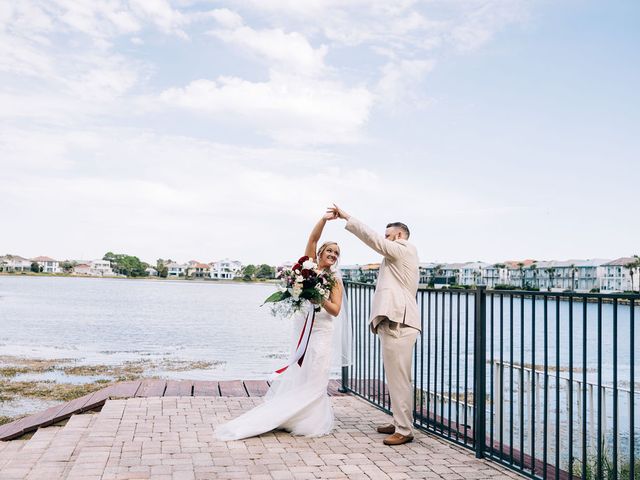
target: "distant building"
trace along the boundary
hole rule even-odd
[[[62,269],[59,264],[59,261],[46,256],[40,256],[32,259],[32,261],[37,263],[41,267],[41,271],[45,273],[62,273]]]
[[[84,263],[80,263],[73,267],[72,272],[73,275],[92,275],[92,269],[90,264]]]
[[[434,278],[434,286],[440,287],[444,287],[452,285],[459,285],[461,280],[460,276],[461,270],[465,264],[463,263],[447,263],[445,264],[440,264],[436,270],[436,274]]]
[[[341,267],[341,271],[344,280],[365,283],[374,283],[377,281],[380,265],[379,263],[369,263],[371,264],[359,265],[352,265]]]
[[[533,277],[533,275],[530,271],[527,275],[526,270],[532,265],[536,263],[535,260],[529,259],[518,261],[509,261],[503,262],[507,269],[507,284],[517,289],[526,288],[526,281],[528,277]]]
[[[184,264],[180,264],[175,262],[172,262],[166,265],[168,272],[168,277],[182,277],[186,275],[186,271],[188,266]]]
[[[589,259],[585,260],[577,259],[562,261],[547,261],[537,262],[536,286],[542,290],[553,291],[561,291],[568,290],[580,292],[587,292],[599,288],[600,279],[603,275],[605,270],[603,265],[609,261],[605,259]]]
[[[31,267],[32,261],[17,255],[6,255],[0,257],[0,271],[5,272],[23,272],[30,271]]]
[[[359,265],[346,265],[340,267],[340,272],[344,281],[358,281],[359,275],[361,270]]]
[[[187,276],[195,278],[210,278],[211,266],[208,264],[197,262],[189,262],[189,265],[187,269]]]
[[[509,280],[508,269],[506,265],[499,263],[495,263],[497,264],[489,265],[484,268],[482,273],[483,277],[483,284],[487,286],[488,289],[494,288],[498,285],[508,285]]]
[[[420,263],[419,268],[419,283],[426,285],[433,283],[435,276],[437,269],[438,271],[439,264],[431,262],[432,263]]]
[[[145,269],[145,273],[146,272],[148,276],[158,276],[158,272],[155,268],[151,267],[149,267]]]
[[[97,260],[91,260],[90,264],[92,272],[91,274],[97,276],[114,276],[114,273],[112,269],[111,264],[108,260],[99,259]]]
[[[458,284],[468,286],[485,285],[484,270],[492,265],[482,262],[470,262],[462,265],[459,269],[459,279]]]
[[[603,272],[600,281],[600,291],[604,293],[608,293],[630,291],[638,288],[638,283],[640,279],[640,272],[638,268],[632,269],[626,267],[634,263],[637,259],[633,257],[622,257],[615,260],[608,262],[603,265]],[[632,286],[632,277],[633,279],[633,289]]]
[[[243,266],[240,261],[230,260],[229,258],[217,261],[210,263],[210,278],[219,280],[226,279],[232,279],[239,275],[241,271]]]

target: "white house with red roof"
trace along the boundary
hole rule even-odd
[[[192,261],[188,263],[187,272],[187,276],[197,278],[210,278],[211,265],[207,264],[196,261]]]
[[[32,261],[37,263],[41,266],[41,271],[45,273],[62,273],[63,271],[59,264],[59,261],[46,256],[39,256],[31,259]]]

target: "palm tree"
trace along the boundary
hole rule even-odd
[[[573,264],[571,264],[570,267],[572,281],[571,282],[571,289],[572,291],[575,290],[575,276],[577,272],[577,267]]]
[[[435,284],[435,278],[443,273],[442,267],[444,267],[440,264],[436,265],[435,265],[431,271],[431,278],[430,282],[431,284]]]
[[[628,269],[631,279],[631,289],[632,293],[635,290],[634,285],[634,270],[640,265],[637,259],[624,265],[624,268]]]
[[[534,263],[529,266],[529,269],[532,273],[533,278],[533,282],[532,287],[536,287],[537,285],[537,265],[538,264]]]
[[[545,268],[545,272],[547,273],[549,280],[548,290],[549,290],[555,286],[555,267],[547,267],[549,268]]]
[[[520,262],[517,263],[517,264],[519,272],[520,272],[521,284],[521,288],[523,289],[525,288],[524,271],[524,263]]]

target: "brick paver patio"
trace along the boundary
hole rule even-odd
[[[218,442],[213,435],[214,426],[262,402],[261,398],[211,397],[194,397],[134,398],[107,401],[100,413],[74,415],[65,426],[40,428],[31,439],[0,442],[0,476],[3,480],[18,479],[52,479],[61,478],[90,480],[141,479],[241,479],[265,480],[304,479],[478,479],[523,478],[490,462],[476,459],[471,452],[429,435],[418,433],[413,443],[389,448],[381,443],[384,436],[374,432],[375,425],[390,421],[387,415],[355,397],[332,397],[336,415],[336,427],[331,435],[318,438],[293,437],[285,432],[268,433],[256,438],[231,442]]]

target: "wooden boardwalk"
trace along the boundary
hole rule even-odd
[[[7,424],[0,426],[0,441],[14,439],[43,427],[68,419],[74,414],[101,408],[108,399],[116,399],[150,397],[263,397],[269,386],[269,382],[262,380],[204,381],[184,380],[164,380],[146,379],[133,381],[119,382],[97,391],[78,398],[63,404],[54,406],[42,412],[31,415]],[[345,395],[338,391],[340,384],[338,380],[331,380],[329,385],[328,392],[330,396],[340,396]]]

